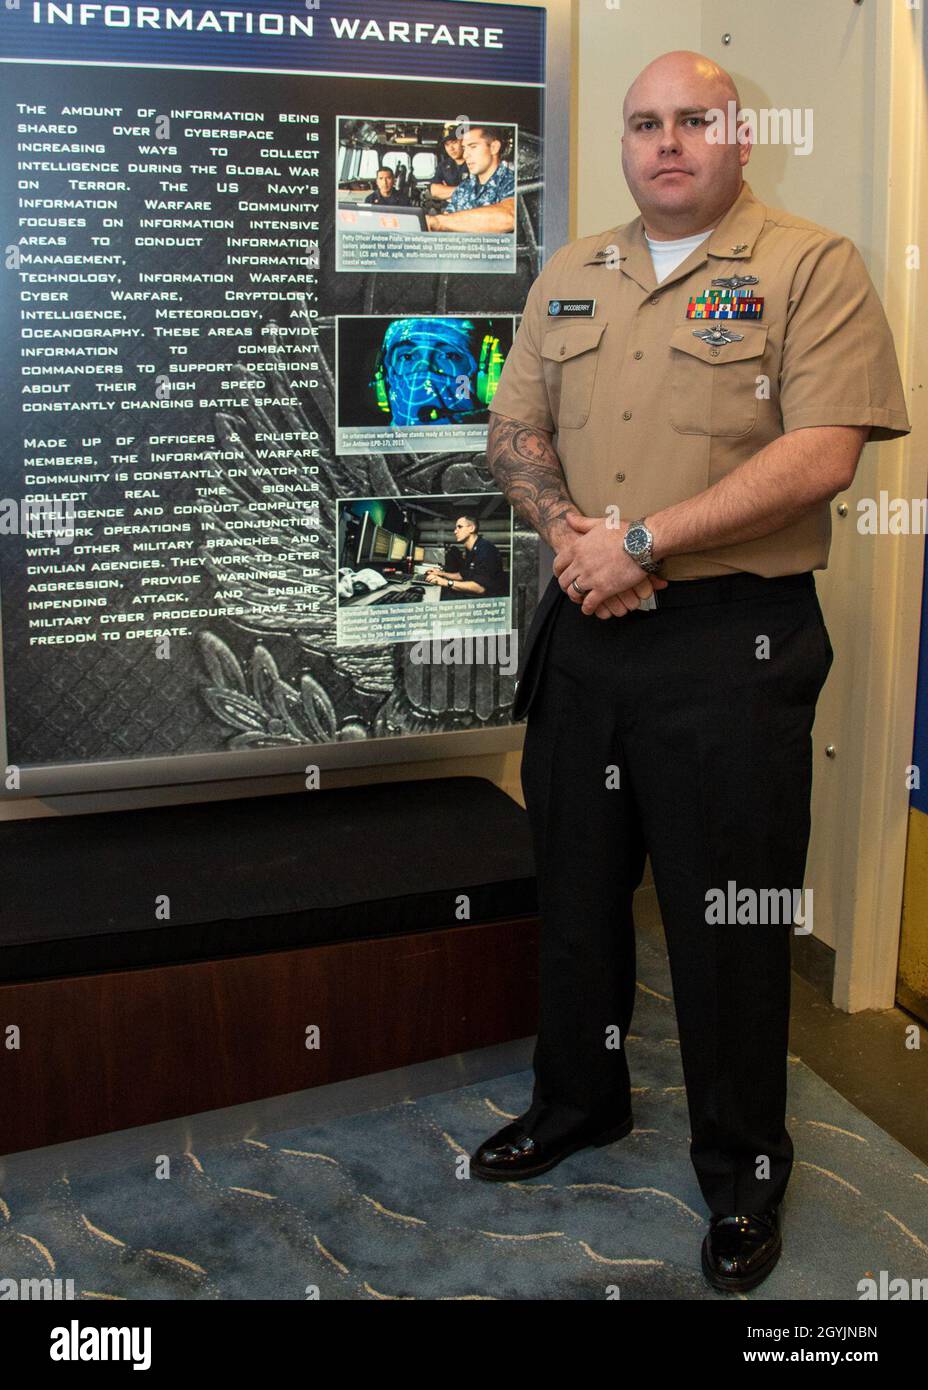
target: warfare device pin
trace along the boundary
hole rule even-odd
[[[715,287],[726,288],[735,291],[739,290],[743,287],[759,284],[759,277],[752,275],[747,275],[741,276],[735,275],[733,276],[716,278],[711,281],[711,285]]]
[[[743,335],[731,332],[728,328],[693,330],[693,335],[712,346],[721,346],[743,340]]]

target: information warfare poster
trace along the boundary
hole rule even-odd
[[[0,194],[4,263],[0,284],[2,419],[0,562],[7,762],[26,768],[380,738],[502,725],[510,721],[517,648],[537,600],[537,538],[520,527],[485,466],[488,409],[542,255],[544,9],[436,0],[271,0],[237,5],[8,2],[0,12]]]

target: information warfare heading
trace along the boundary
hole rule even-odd
[[[282,70],[457,78],[461,80],[542,84],[545,12],[541,7],[464,3],[459,0],[355,0],[286,0],[269,9],[266,2],[224,7],[202,3],[154,4],[97,3],[93,0],[26,0],[0,11],[0,59],[165,66],[278,67]]]
[[[190,8],[176,9],[169,6],[80,3],[43,3],[33,0],[32,13],[34,23],[78,25],[101,24],[107,27],[222,32],[277,36],[281,35],[314,37],[315,19],[310,15],[207,9],[197,12]],[[328,22],[336,39],[424,44],[428,43],[503,49],[504,28],[441,24],[389,20],[384,28],[377,20],[328,16]]]

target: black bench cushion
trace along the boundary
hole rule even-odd
[[[0,928],[0,980],[8,982],[193,961],[238,954],[409,933],[534,914],[538,910],[527,813],[496,786],[483,778],[453,777],[68,817],[13,821],[0,825],[4,889]],[[156,899],[163,894],[170,899],[170,920],[156,919]],[[470,918],[455,916],[458,894],[470,895]]]

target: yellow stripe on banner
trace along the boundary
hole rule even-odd
[[[913,807],[909,810],[909,816],[896,998],[900,1005],[928,1024],[928,815]]]

